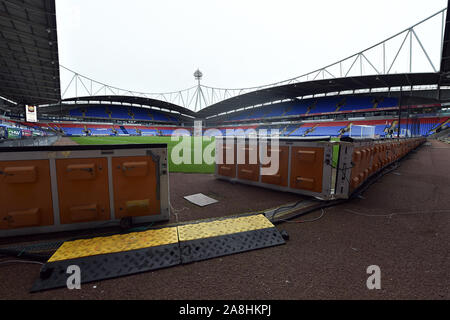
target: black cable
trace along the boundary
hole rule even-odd
[[[6,249],[0,249],[0,254],[8,257],[19,258],[24,258],[30,260],[41,262],[46,262],[51,256],[52,255],[40,254],[34,254],[18,250]]]
[[[305,201],[306,200],[300,200],[301,201],[297,201],[295,204],[287,206],[280,207],[276,209],[275,210],[272,214],[270,221],[274,221],[273,220],[278,212],[283,209],[291,209],[296,207],[297,206],[301,203]]]
[[[273,220],[276,212],[274,214],[271,221],[273,224],[277,224],[289,221],[290,219],[294,219],[300,216],[302,216],[315,211],[329,207],[338,205],[349,201],[359,196],[363,193],[374,183],[380,179],[387,174],[393,171],[399,169],[400,165],[399,161],[396,161],[383,169],[375,175],[373,176],[362,185],[347,199],[337,200],[329,202],[325,202],[324,204],[301,213],[301,214],[296,215],[283,219]],[[294,207],[298,204],[294,205],[289,207]]]
[[[288,223],[298,223],[298,224],[314,222],[319,220],[323,218],[325,214],[325,211],[322,207],[321,209],[321,215],[319,217],[309,220],[297,221],[293,221],[285,219],[280,219],[277,221]]]
[[[32,264],[44,265],[44,263],[36,261],[18,260],[8,260],[4,261],[0,261],[0,265],[13,264],[17,263]]]

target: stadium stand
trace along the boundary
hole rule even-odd
[[[389,132],[396,133],[398,129],[398,119],[394,118],[375,120],[341,121],[301,122],[292,124],[276,125],[266,124],[258,126],[240,126],[218,127],[224,137],[227,133],[227,129],[231,129],[235,130],[240,129],[246,132],[250,129],[261,130],[267,130],[268,134],[274,133],[277,129],[280,136],[289,137],[321,137],[325,136],[338,137],[345,137],[350,135],[350,128],[355,125],[360,126],[373,126],[375,129],[375,137],[385,137]],[[450,127],[450,117],[421,117],[419,120],[420,135],[425,137]],[[402,129],[411,124],[408,120],[401,120]]]
[[[4,118],[0,117],[0,139],[18,139],[36,136],[46,136],[51,134],[50,130],[43,128],[37,124],[29,123],[24,121],[22,122]]]
[[[70,110],[69,113],[70,117],[89,119],[103,119],[126,120],[156,121],[161,122],[179,122],[179,119],[173,116],[154,110],[148,108],[130,107],[111,105],[90,105],[88,106],[84,106]]]
[[[367,109],[374,108],[374,99],[369,97],[348,97],[338,111],[352,111],[363,110]]]
[[[108,136],[131,135],[154,136],[158,135],[163,136],[170,136],[177,127],[153,127],[137,125],[122,125],[104,124],[82,123],[61,123],[56,124],[54,123],[40,124],[49,128],[58,128],[59,132],[67,136]]]
[[[398,108],[398,98],[378,98],[371,96],[347,96],[349,97],[338,96],[334,97],[325,97],[321,98],[300,100],[292,102],[284,102],[265,106],[257,107],[232,114],[224,121],[227,122],[244,121],[251,120],[266,119],[283,117],[304,116],[309,116],[323,114],[339,114],[366,110]]]

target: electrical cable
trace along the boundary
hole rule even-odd
[[[353,210],[347,209],[343,210],[350,213],[361,216],[370,217],[387,217],[392,218],[393,216],[400,215],[416,215],[426,213],[445,213],[450,212],[450,209],[438,210],[431,210],[425,211],[427,210],[419,211],[399,212],[394,212],[387,214],[382,214],[384,213],[378,214],[366,214],[357,212]]]
[[[278,212],[283,209],[291,209],[296,207],[301,203],[305,201],[306,200],[300,200],[293,204],[289,205],[281,206],[277,208],[273,209],[274,211],[271,216],[270,222],[271,220],[272,222]],[[273,211],[271,210],[266,210],[265,212],[269,211]]]
[[[0,265],[11,264],[17,263],[32,264],[44,265],[45,263],[35,261],[19,260],[8,260],[4,261],[0,261]]]
[[[297,221],[293,220],[279,219],[278,221],[284,222],[287,223],[294,223],[298,224],[314,222],[319,220],[323,218],[325,214],[325,211],[322,207],[321,211],[321,215],[319,217],[309,220]]]
[[[39,254],[26,252],[26,250],[21,250],[4,248],[0,248],[0,254],[1,254],[5,256],[16,258],[24,258],[35,261],[47,261],[51,256],[51,254]]]
[[[169,203],[170,207],[175,216],[176,222],[177,223],[179,223],[179,219],[178,215],[181,211],[182,212],[186,210],[190,210],[188,209],[190,208],[184,207],[181,209],[175,209],[169,201]]]

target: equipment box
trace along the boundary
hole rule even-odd
[[[142,145],[71,146],[0,148],[0,237],[55,232],[99,227],[105,225],[119,225],[122,218],[132,218],[134,222],[139,223],[169,220],[169,186],[166,144]]]

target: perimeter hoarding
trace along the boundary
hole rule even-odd
[[[21,137],[21,130],[17,128],[7,128],[7,138],[12,139],[20,139]]]

